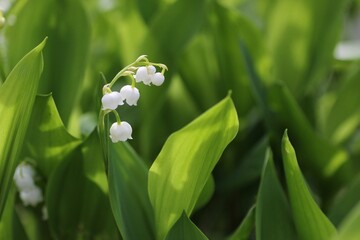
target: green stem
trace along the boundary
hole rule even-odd
[[[124,75],[123,74],[127,71],[128,71],[129,68],[134,66],[140,62],[144,60],[147,64],[148,63],[148,59],[144,56],[142,56],[137,59],[137,60],[132,63],[128,65],[119,72],[111,81],[109,85],[110,88],[114,85],[117,80],[122,76],[126,76]]]
[[[102,147],[104,158],[105,169],[106,175],[108,171],[107,172],[108,160],[109,152],[108,137],[107,130],[105,130],[105,118],[108,111],[106,111],[100,110],[98,121],[98,135],[99,133],[100,144]]]
[[[116,118],[118,124],[120,125],[121,124],[121,120],[119,115],[117,111],[116,110],[112,110],[112,111],[114,114]]]

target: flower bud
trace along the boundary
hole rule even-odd
[[[162,85],[165,79],[164,75],[162,73],[158,72],[157,73],[156,72],[152,78],[152,84],[156,85],[154,86],[158,86]]]
[[[114,110],[116,109],[118,105],[124,105],[123,100],[119,92],[110,92],[112,93],[107,93],[103,96],[101,102],[102,100],[103,110],[109,110],[107,109]]]
[[[30,205],[34,207],[39,203],[43,201],[43,196],[42,192],[40,188],[36,186],[33,186],[35,187],[20,192],[20,197],[24,205],[26,206]]]
[[[115,143],[119,141],[125,141],[128,139],[132,139],[131,135],[132,133],[132,128],[130,124],[124,121],[122,121],[119,125],[117,122],[113,123],[110,129],[110,137],[113,143]]]
[[[123,100],[126,101],[129,106],[135,105],[136,106],[140,96],[139,90],[135,87],[132,87],[131,85],[127,85],[123,87],[122,87],[120,91],[120,95]]]

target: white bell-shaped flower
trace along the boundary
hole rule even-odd
[[[138,89],[135,87],[130,86],[132,85],[125,85],[125,86],[121,88],[120,93],[121,98],[125,101],[126,101],[129,106],[135,105],[136,107],[138,101],[140,97],[140,93]]]
[[[153,77],[156,71],[156,69],[154,66],[150,65],[150,66],[143,67],[139,67],[137,71],[135,76],[136,82],[142,82],[146,85],[150,85]]]
[[[26,206],[30,205],[34,207],[39,203],[43,201],[43,196],[42,191],[39,187],[35,186],[34,187],[20,192],[20,197],[24,205]]]
[[[164,75],[162,73],[158,72],[154,74],[152,78],[152,81],[151,81],[153,85],[158,86],[162,85],[165,79]]]
[[[119,92],[110,92],[112,93],[107,93],[103,96],[101,101],[102,101],[103,110],[114,110],[120,105],[124,105],[123,100]]]
[[[33,179],[35,175],[35,171],[31,165],[29,164],[23,163],[18,165],[15,171],[14,177],[13,178],[16,185],[19,190],[20,191],[21,191],[33,188],[35,186],[34,181]]]
[[[110,129],[110,137],[113,143],[115,143],[119,141],[125,141],[128,139],[132,139],[132,128],[130,124],[124,121],[122,121],[119,125],[117,122],[113,123]]]
[[[137,70],[135,77],[136,81],[136,82],[140,82],[144,81],[144,78],[145,80],[148,76],[147,68],[145,67],[139,67]]]

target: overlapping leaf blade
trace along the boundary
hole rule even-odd
[[[268,149],[263,169],[256,206],[256,235],[258,240],[266,239],[264,240],[296,239],[295,235],[295,231],[290,212],[290,208],[288,202],[277,177],[270,149]]]
[[[247,214],[241,223],[235,231],[228,239],[229,240],[245,240],[249,239],[251,232],[255,225],[255,206],[253,206],[248,212]]]
[[[31,117],[30,126],[27,133],[27,142],[28,156],[30,156],[37,162],[37,166],[44,176],[49,177],[52,172],[61,161],[77,147],[80,145],[81,141],[70,135],[64,126],[57,110],[57,108],[51,95],[37,96],[35,102],[34,109]]]
[[[187,239],[196,240],[207,240],[208,238],[202,233],[200,229],[198,229],[196,225],[189,219],[187,215],[186,215],[184,211],[183,213],[177,221],[173,226],[167,235],[165,239],[166,240],[189,240]]]
[[[0,217],[1,216],[4,206],[9,188],[22,146],[26,132],[38,87],[40,78],[43,68],[42,50],[45,45],[46,39],[44,41],[27,54],[14,68],[8,76],[6,82],[0,87],[0,124],[3,128],[0,132]]]
[[[128,240],[147,239],[155,239],[154,226],[154,218],[152,209],[147,192],[147,179],[148,175],[146,166],[144,163],[130,146],[126,143],[120,143],[116,144],[110,143],[109,146],[108,172],[109,192],[110,201],[113,213],[119,230],[123,238]]]
[[[303,177],[297,162],[295,151],[290,142],[286,131],[282,140],[282,153],[286,179],[293,216],[296,228],[300,239],[307,240],[309,239],[326,240],[330,239],[336,233],[336,229],[319,207],[313,198]]]
[[[155,212],[155,216],[158,238],[162,239],[184,210],[188,216],[190,215],[205,184],[225,148],[236,135],[238,128],[238,120],[236,110],[230,97],[229,96],[182,129],[172,134],[166,142],[157,158],[150,169],[149,176],[149,196]]]

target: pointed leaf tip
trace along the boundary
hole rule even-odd
[[[36,47],[35,46],[34,51],[39,52],[41,52],[45,46],[48,38],[47,35],[42,42]]]

